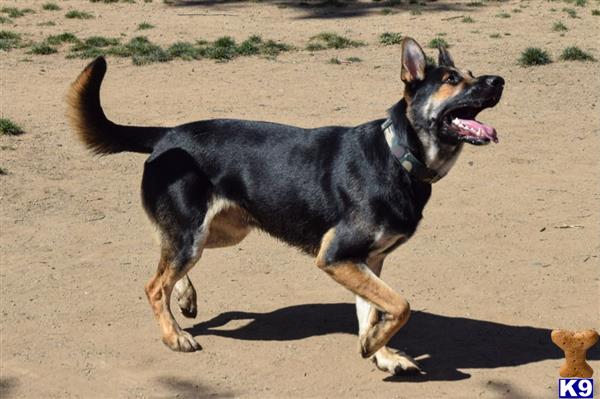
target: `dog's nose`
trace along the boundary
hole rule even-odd
[[[488,86],[493,87],[499,87],[504,86],[505,81],[504,80],[502,77],[498,76],[487,76],[485,81]]]

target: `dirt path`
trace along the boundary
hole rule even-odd
[[[357,354],[353,297],[316,269],[310,259],[262,234],[253,234],[237,247],[208,251],[191,274],[199,294],[199,318],[180,322],[194,334],[205,350],[190,354],[171,353],[160,341],[157,327],[143,293],[143,285],[154,271],[158,253],[151,228],[139,203],[139,185],[144,156],[129,154],[92,158],[75,139],[65,122],[63,97],[69,84],[88,61],[66,58],[68,45],[51,55],[29,55],[26,48],[1,52],[2,114],[23,126],[27,134],[0,138],[0,166],[8,173],[0,177],[1,377],[2,397],[19,398],[201,398],[208,397],[557,398],[557,373],[561,354],[548,340],[552,328],[600,328],[598,296],[600,217],[599,164],[600,136],[598,63],[560,62],[533,68],[517,67],[516,60],[525,46],[545,47],[556,60],[564,47],[576,45],[600,59],[600,17],[590,15],[599,3],[592,1],[585,7],[542,1],[487,3],[482,8],[444,1],[426,4],[418,16],[401,6],[391,15],[383,15],[384,3],[359,3],[341,8],[319,8],[287,3],[217,3],[212,6],[171,6],[159,1],[110,4],[75,0],[58,2],[62,11],[41,11],[42,1],[3,2],[3,6],[30,7],[36,11],[0,26],[35,42],[67,30],[81,37],[100,35],[128,39],[141,33],[164,46],[179,40],[214,39],[227,34],[241,41],[254,33],[303,48],[311,36],[329,30],[369,44],[358,48],[310,52],[299,49],[274,58],[244,57],[225,63],[180,60],[137,67],[128,59],[111,57],[102,95],[108,117],[123,123],[168,125],[202,118],[231,117],[277,121],[305,126],[355,124],[381,117],[403,92],[399,74],[399,46],[378,45],[378,36],[385,31],[402,32],[424,43],[443,32],[458,65],[478,73],[498,73],[508,81],[501,105],[481,117],[498,128],[501,143],[483,148],[467,147],[449,176],[437,184],[417,235],[388,259],[382,277],[408,298],[416,312],[392,345],[420,358],[427,375],[417,378],[389,378]],[[70,8],[92,12],[97,18],[85,20],[63,18]],[[562,20],[569,30],[562,35],[551,30],[553,22]],[[332,65],[330,59],[362,58],[360,63]],[[157,27],[140,33],[135,28],[144,20]],[[592,366],[600,373],[600,350],[594,350]],[[576,8],[580,18],[569,18],[562,7]],[[462,16],[471,16],[474,23],[462,23]],[[54,21],[56,26],[37,26],[44,21]]]

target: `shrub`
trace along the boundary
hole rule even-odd
[[[547,52],[539,48],[529,47],[523,51],[518,61],[519,65],[524,66],[531,66],[548,64],[552,62],[550,57]]]
[[[561,60],[572,61],[595,61],[595,58],[590,54],[586,52],[575,46],[571,46],[564,49],[560,57]]]

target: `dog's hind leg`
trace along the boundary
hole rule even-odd
[[[391,349],[384,345],[370,358],[380,370],[395,374],[415,372],[420,370],[419,366],[413,358],[403,352]],[[375,325],[380,321],[381,313],[377,308],[360,296],[356,296],[356,308],[359,327],[359,337],[363,337],[369,328]],[[379,278],[384,260],[383,256],[371,260],[368,264],[369,269]]]
[[[175,320],[170,308],[170,297],[178,281],[183,280],[189,282],[186,274],[200,258],[208,235],[208,229],[205,222],[212,190],[211,184],[196,167],[190,156],[179,150],[172,150],[146,162],[142,184],[142,197],[145,209],[159,230],[161,241],[161,255],[156,275],[146,284],[145,291],[161,330],[163,342],[170,348],[177,351],[190,351],[199,350],[200,346],[191,335],[181,329]],[[193,290],[190,283],[187,292]]]

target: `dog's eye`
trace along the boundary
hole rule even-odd
[[[458,75],[454,74],[451,74],[447,76],[443,83],[445,83],[455,85],[459,83],[460,82],[460,78]]]

